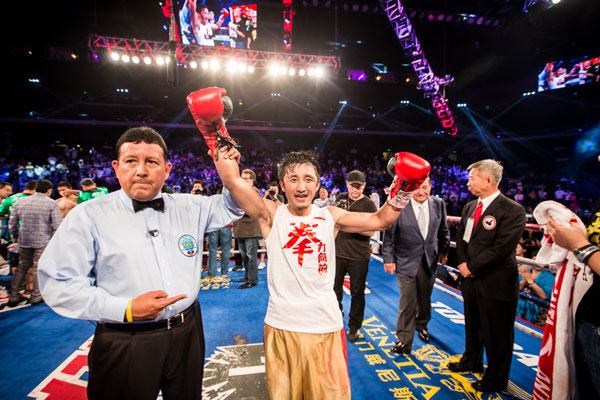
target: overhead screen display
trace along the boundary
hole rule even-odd
[[[252,0],[237,3],[229,1],[223,2],[216,0],[208,0],[202,3],[198,0],[175,0],[177,21],[182,44],[195,44],[205,46],[223,46],[246,49],[251,49],[257,37],[257,4],[252,4]]]
[[[569,86],[583,85],[600,81],[600,57],[591,58],[587,57],[583,57],[567,61],[549,62],[538,71],[538,92],[549,90],[560,89]]]

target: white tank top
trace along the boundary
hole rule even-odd
[[[269,262],[268,275],[268,285],[270,296],[265,323],[275,328],[289,331],[309,333],[328,333],[338,331],[344,327],[336,296],[333,290],[335,274],[335,260],[334,219],[326,208],[311,206],[311,212],[309,216],[300,217],[292,215],[286,206],[279,206],[274,218],[271,232],[265,240]]]

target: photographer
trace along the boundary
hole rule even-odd
[[[278,186],[277,182],[271,182],[264,195],[263,198],[266,199],[274,201],[278,206],[283,205],[284,205],[285,201],[283,195],[279,194],[278,191]]]
[[[200,180],[196,180],[193,182],[193,186],[190,192],[192,194],[196,195],[200,195],[207,196],[206,191],[205,193],[203,182]]]

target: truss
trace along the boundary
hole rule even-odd
[[[219,46],[213,47],[193,45],[178,44],[178,63],[186,68],[191,61],[199,62],[205,59],[213,58],[226,59],[234,59],[238,62],[242,62],[257,69],[268,69],[270,65],[276,63],[288,67],[303,69],[320,66],[328,68],[337,73],[341,67],[341,57],[300,54],[270,52],[241,49]],[[159,57],[167,58],[168,54],[168,42],[162,42],[94,35],[90,35],[88,42],[88,55],[90,59],[96,61],[113,53],[121,55],[126,54],[132,57],[136,56],[142,59],[148,56],[154,61]]]
[[[435,76],[427,60],[407,15],[406,10],[399,0],[380,0],[380,4],[384,9],[387,16],[394,29],[406,56],[410,58],[412,66],[418,77],[419,83],[418,89],[423,90],[426,98],[431,98],[432,105],[445,130],[451,135],[456,135],[457,130],[452,113],[444,97],[443,90],[446,85],[454,80],[449,74],[442,78]]]

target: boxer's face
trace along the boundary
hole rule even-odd
[[[57,189],[59,194],[63,197],[65,197],[67,194],[65,192],[70,189],[66,186],[59,186]]]
[[[168,177],[172,166],[164,158],[162,148],[157,144],[151,144],[143,142],[138,143],[126,142],[121,146],[119,159],[112,162],[112,165],[120,184],[121,188],[132,198],[139,201],[148,201],[154,198],[160,191],[164,183]]]
[[[289,203],[288,205],[289,209],[292,213],[305,215],[310,212],[310,206],[319,185],[319,180],[315,169],[313,165],[307,163],[295,165],[288,170],[281,183],[281,188],[285,193]]]
[[[200,13],[200,20],[202,24],[206,24],[208,21],[209,16],[209,12],[207,8],[202,8],[201,12]]]

